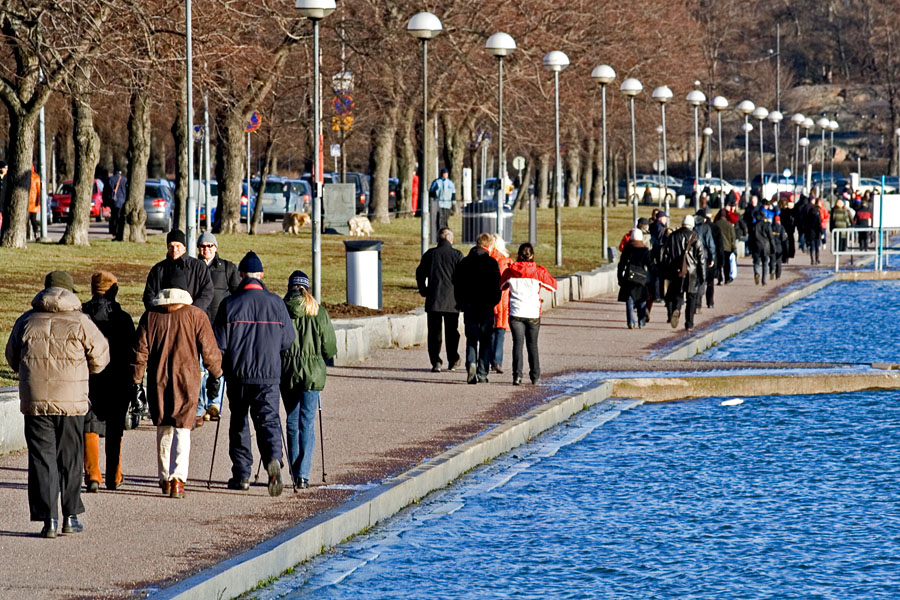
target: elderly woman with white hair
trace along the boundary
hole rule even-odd
[[[636,228],[631,231],[629,242],[625,245],[618,264],[617,277],[620,288],[618,296],[618,301],[626,303],[626,321],[628,329],[632,329],[636,326],[641,329],[647,322],[648,279],[651,263],[650,249],[644,242],[644,235],[641,229]],[[635,319],[635,309],[637,309],[637,319]]]
[[[491,367],[497,373],[502,374],[503,350],[506,331],[510,329],[509,322],[509,288],[502,290],[500,302],[494,308],[494,315],[495,319],[491,345]],[[509,257],[509,253],[501,236],[493,234],[489,250],[491,257],[497,261],[501,275],[513,262]]]

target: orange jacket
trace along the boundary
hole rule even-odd
[[[31,176],[31,181],[28,210],[29,213],[40,213],[40,198],[41,182],[40,177],[36,172],[32,171]]]
[[[508,287],[502,290],[500,302],[494,308],[494,312],[495,318],[494,327],[498,329],[509,329],[509,301],[510,291]],[[513,262],[509,257],[505,256],[496,250],[492,250],[490,254],[498,263],[501,275]]]

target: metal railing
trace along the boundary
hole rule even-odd
[[[875,259],[871,262],[877,271],[889,265],[889,256],[894,255],[900,255],[900,245],[892,245],[892,242],[900,242],[900,228],[852,227],[831,230],[831,247],[832,253],[835,257],[835,272],[839,272],[841,256],[857,257],[871,256]]]

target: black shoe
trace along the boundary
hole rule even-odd
[[[235,490],[246,491],[250,489],[249,480],[245,479],[239,479],[234,477],[229,479],[227,483],[227,488],[231,490]]]
[[[275,497],[280,496],[283,490],[283,485],[281,477],[281,466],[278,460],[273,459],[269,461],[266,467],[266,470],[269,477],[268,486],[268,492],[270,496]]]
[[[629,323],[631,322],[627,323],[627,328],[629,329],[633,329],[634,327],[633,323]]]
[[[476,372],[476,366],[474,363],[467,365],[467,384],[477,384],[478,380]]]
[[[97,481],[92,480],[87,483],[86,489],[87,493],[97,493],[99,490],[99,482]]]
[[[454,370],[460,366],[461,360],[462,359],[458,358],[456,360],[452,362],[448,368],[448,371],[453,372]]]
[[[56,538],[57,534],[57,527],[58,523],[57,519],[51,519],[44,519],[44,525],[40,533],[40,537],[45,538]]]
[[[437,364],[432,367],[431,372],[436,373],[437,373],[441,372],[441,368],[439,364]]]
[[[478,377],[477,381],[479,382],[477,383],[489,383],[488,377],[486,376],[482,377]]]
[[[540,377],[538,376],[536,377],[530,377],[531,382],[533,385],[537,385],[539,383],[540,379]]]
[[[714,308],[714,304],[708,304],[707,307],[708,309],[712,309]]]
[[[78,520],[76,515],[70,515],[65,517],[62,528],[61,532],[65,534],[76,533],[81,533],[85,527],[81,524]]]
[[[516,386],[520,386],[522,382],[522,377],[514,377],[513,380],[513,385]]]

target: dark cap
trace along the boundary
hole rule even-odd
[[[44,282],[45,288],[55,287],[59,287],[67,289],[73,292],[77,292],[77,291],[74,285],[74,279],[67,271],[58,270],[50,273],[46,276]]]
[[[258,273],[264,271],[261,261],[255,252],[249,251],[242,259],[239,264],[238,271],[244,273]]]
[[[660,211],[656,213],[656,217],[658,218],[663,217],[667,217],[667,215],[664,211]]]
[[[640,226],[649,225],[649,220],[646,218],[642,217],[637,220],[637,224],[640,228]]]
[[[167,246],[169,243],[176,242],[183,244],[181,245],[186,245],[186,238],[185,233],[178,229],[172,229],[167,235],[166,240]]]
[[[296,270],[290,275],[288,283],[289,288],[293,286],[300,286],[308,291],[310,287],[310,282],[307,274],[300,270]]]
[[[449,174],[449,172],[447,168],[442,168],[440,173],[443,175],[444,174]]]

